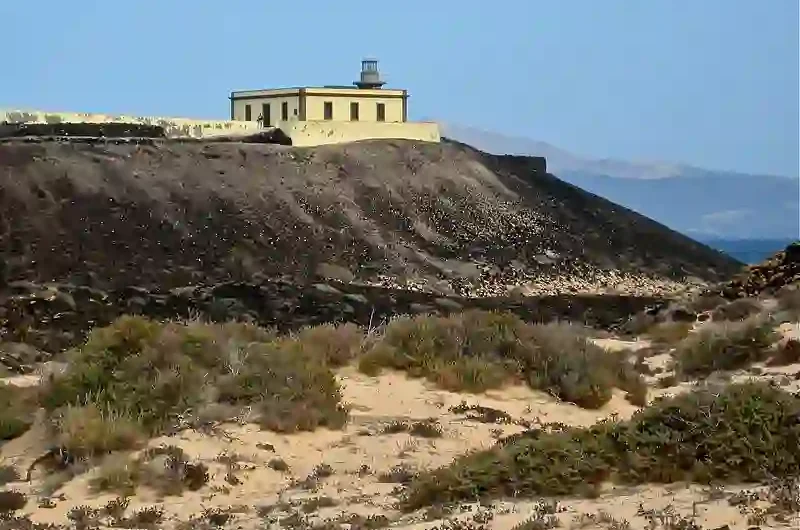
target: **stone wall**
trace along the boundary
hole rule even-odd
[[[7,109],[0,109],[0,130],[20,124],[42,124],[81,123],[102,124],[121,123],[161,127],[167,137],[174,138],[184,137],[197,138],[205,138],[217,136],[232,136],[256,134],[262,130],[257,122],[253,122],[222,120],[203,120],[183,118],[159,117],[147,117],[124,115],[113,115],[94,113],[81,113],[34,111]]]
[[[266,131],[255,121],[217,120],[204,120],[162,117],[147,117],[124,115],[13,110],[0,110],[0,136],[19,135],[27,124],[32,132],[38,128],[32,125],[48,125],[55,130],[61,124],[128,124],[138,126],[143,129],[149,127],[163,129],[166,138],[201,138],[251,136]],[[291,120],[276,123],[276,127],[281,130],[294,146],[311,146],[374,139],[405,139],[439,143],[441,139],[438,124],[431,122],[361,122],[315,120],[303,121]]]
[[[431,122],[405,122],[401,123],[383,122],[363,122],[310,120],[308,121],[297,121],[279,122],[275,125],[282,130],[291,140],[293,146],[311,146],[341,143],[372,139],[407,139],[438,143],[441,139],[438,124]]]

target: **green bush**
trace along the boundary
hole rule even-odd
[[[208,481],[209,477],[207,467],[201,462],[191,462],[188,455],[178,446],[161,446],[149,449],[136,459],[121,455],[112,455],[106,458],[97,473],[90,481],[90,488],[95,491],[112,492],[125,496],[133,495],[139,485],[147,486],[162,496],[179,495],[186,490],[195,491],[203,487]]]
[[[279,432],[292,432],[300,430],[312,430],[318,427],[340,428],[345,424],[348,414],[341,402],[341,392],[335,377],[326,364],[313,354],[301,349],[283,349],[273,345],[260,344],[250,350],[246,367],[236,373],[223,374],[218,381],[219,399],[224,402],[240,405],[256,403],[256,408],[260,413],[259,421],[264,428]]]
[[[527,330],[526,347],[521,353],[521,361],[526,378],[531,387],[546,391],[561,399],[589,409],[599,408],[610,400],[616,381],[616,364],[617,358],[576,332],[571,326],[563,324],[531,325]]]
[[[124,316],[109,326],[93,330],[84,346],[71,353],[66,373],[48,380],[43,390],[41,400],[44,407],[63,422],[61,432],[69,432],[67,438],[83,437],[79,443],[82,452],[104,452],[132,445],[139,431],[144,434],[156,434],[188,420],[204,406],[220,402],[241,407],[251,407],[261,413],[261,422],[267,428],[283,431],[312,429],[320,425],[335,427],[342,425],[347,414],[340,402],[341,396],[335,377],[326,364],[302,348],[290,347],[278,340],[272,332],[244,324],[160,323],[140,317]],[[66,428],[71,424],[80,425],[82,421],[92,432]]]
[[[78,457],[86,457],[118,450],[132,449],[138,446],[146,437],[141,426],[135,419],[122,415],[110,407],[101,410],[100,404],[91,402],[86,405],[78,406],[69,405],[58,410],[58,414],[53,419],[56,435],[56,444],[72,455]]]
[[[352,362],[361,351],[366,339],[365,334],[361,328],[351,323],[342,324],[323,324],[315,326],[309,326],[302,329],[297,333],[286,338],[281,341],[282,347],[294,348],[304,352],[332,367],[340,367]]]
[[[646,330],[646,336],[655,343],[660,344],[674,344],[686,338],[690,333],[693,327],[692,323],[685,322],[665,321],[655,324]]]
[[[783,366],[800,363],[800,341],[793,339],[789,339],[782,343],[776,350],[773,356],[769,360],[767,364],[771,366]]]
[[[0,383],[0,442],[18,437],[26,432],[32,425],[36,408],[35,389],[17,387],[8,384]]]
[[[558,432],[533,431],[490,449],[463,456],[447,467],[419,474],[413,479],[404,493],[402,503],[405,509],[413,510],[435,504],[505,496],[530,497],[557,495],[593,494],[601,483],[608,480],[628,484],[685,481],[734,483],[797,475],[800,471],[800,423],[796,420],[800,412],[800,397],[767,385],[749,383],[729,386],[723,390],[706,389],[659,401],[636,413],[628,422],[601,422],[588,429],[567,428]]]
[[[371,375],[383,367],[407,371],[411,376],[424,377],[448,390],[478,392],[500,387],[511,381],[523,380],[533,388],[546,391],[562,399],[587,408],[597,408],[608,402],[615,386],[628,391],[637,402],[642,402],[643,381],[624,356],[611,354],[590,341],[582,329],[566,324],[527,324],[513,314],[471,310],[461,314],[444,317],[428,316],[403,317],[391,321],[383,335],[361,359],[360,369]]]
[[[517,330],[524,324],[512,315],[475,311],[470,311],[457,315],[439,317],[424,315],[396,318],[387,325],[382,337],[360,360],[360,369],[374,374],[376,367],[381,367],[403,370],[416,377],[424,377],[450,390],[461,390],[479,392],[500,387],[520,371],[513,360],[512,351],[518,347]]]
[[[778,309],[784,313],[789,320],[797,321],[800,320],[800,286],[796,285],[786,285],[777,292],[776,296],[778,303]]]
[[[749,367],[752,363],[765,360],[769,356],[772,345],[778,339],[774,324],[770,319],[754,316],[743,321],[733,322],[708,323],[679,343],[675,353],[678,371],[685,377],[703,377],[720,370],[726,371]]]
[[[719,306],[712,311],[711,315],[712,321],[735,321],[744,320],[759,313],[762,309],[761,303],[757,299],[747,298],[741,298]]]

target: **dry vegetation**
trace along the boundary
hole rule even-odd
[[[446,468],[418,475],[409,487],[403,501],[407,509],[416,509],[432,504],[466,500],[481,497],[593,494],[602,483],[610,480],[626,483],[697,481],[705,483],[713,479],[729,482],[763,480],[770,477],[792,477],[800,474],[800,424],[796,421],[800,411],[800,397],[764,385],[745,384],[732,386],[716,391],[698,391],[658,402],[636,414],[631,420],[624,422],[602,422],[589,429],[534,430],[510,443],[463,457]]]
[[[61,483],[94,467],[87,486],[93,492],[120,496],[103,509],[75,508],[68,516],[74,528],[90,528],[102,519],[120,527],[158,528],[163,516],[159,508],[143,508],[125,517],[127,499],[146,489],[163,498],[208,489],[209,467],[174,445],[147,446],[150,439],[190,428],[207,431],[224,422],[256,423],[264,430],[283,433],[342,428],[348,421],[350,405],[344,403],[335,370],[355,365],[361,373],[374,377],[387,370],[399,370],[448,391],[478,394],[520,383],[591,411],[608,405],[616,388],[625,392],[627,400],[642,409],[624,422],[612,417],[587,428],[543,423],[534,428],[498,409],[463,403],[448,410],[484,424],[524,426],[526,430],[499,440],[493,447],[464,455],[447,466],[429,471],[403,462],[374,473],[365,464],[357,474],[397,486],[401,508],[447,514],[456,502],[549,496],[596,496],[607,482],[628,485],[683,482],[727,484],[778,479],[789,491],[800,473],[800,396],[761,382],[702,388],[649,403],[644,355],[625,350],[613,351],[598,346],[583,328],[567,324],[530,324],[510,314],[470,311],[455,315],[400,317],[379,328],[366,330],[350,324],[316,326],[287,335],[241,323],[159,322],[129,315],[93,332],[83,346],[67,353],[67,370],[44,379],[39,387],[23,388],[0,385],[0,440],[15,439],[31,427],[38,410],[45,416],[47,443],[66,457],[59,470]],[[671,350],[674,361],[673,383],[754,366],[782,366],[800,362],[798,340],[777,341],[776,319],[748,304],[732,302],[697,329],[683,322],[662,322],[649,327],[648,337],[659,351]],[[375,434],[406,436],[429,444],[447,436],[437,418],[385,422]],[[307,498],[278,523],[286,527],[310,529],[309,514],[337,506],[338,502],[322,494]],[[11,489],[0,492],[0,530],[24,523],[10,514],[31,505],[24,493]],[[517,528],[550,528],[558,521],[552,505],[545,503]],[[293,486],[313,493],[334,470],[325,464],[317,466],[305,479],[292,479]],[[577,527],[628,528],[606,513],[583,515]],[[185,528],[212,528],[234,517],[228,512],[204,512]],[[218,460],[227,466],[226,483],[237,486],[240,465],[235,455],[221,455]],[[294,470],[276,454],[266,467],[288,476]],[[388,526],[390,520],[352,519],[355,529]],[[1,467],[0,484],[18,482],[21,473],[10,467]],[[488,519],[463,526],[454,519],[441,528],[487,528]],[[783,314],[793,308],[794,292],[778,301]],[[672,516],[653,513],[649,515],[655,522]]]
[[[317,326],[285,337],[247,324],[163,323],[127,315],[109,326],[95,330],[84,345],[68,354],[66,373],[50,377],[38,390],[21,401],[18,390],[0,385],[0,421],[4,440],[20,435],[30,425],[36,400],[47,411],[51,424],[52,443],[76,458],[100,456],[118,450],[138,448],[145,439],[184,427],[236,419],[246,412],[266,429],[281,432],[307,431],[320,427],[339,428],[348,418],[332,369],[357,361],[361,371],[372,375],[384,368],[403,370],[416,377],[425,377],[446,390],[480,392],[519,381],[585,408],[597,408],[607,403],[615,386],[627,391],[632,402],[644,405],[647,387],[624,355],[613,355],[592,343],[580,329],[566,324],[531,325],[510,314],[471,311],[448,317],[420,316],[394,319],[379,333],[367,333],[352,324]],[[419,425],[410,427],[420,432],[426,429]]]
[[[364,373],[373,374],[384,368],[403,370],[414,376],[425,377],[446,390],[478,392],[500,387],[512,381],[523,381],[533,388],[548,392],[564,401],[571,402],[585,408],[598,408],[609,401],[613,387],[620,388],[628,392],[634,402],[641,402],[644,383],[624,357],[613,355],[591,342],[580,328],[561,323],[541,325],[526,324],[513,315],[474,311],[450,317],[417,316],[396,319],[387,326],[381,339],[360,357],[359,367]]]
[[[771,319],[756,315],[739,321],[708,324],[678,343],[675,355],[679,372],[686,377],[702,377],[721,370],[729,371],[747,367],[756,362],[765,360],[773,351],[773,345],[778,339],[775,329],[775,322]]]
[[[246,407],[254,407],[256,420],[266,428],[281,432],[312,430],[320,426],[339,427],[346,419],[347,411],[341,406],[339,390],[332,373],[310,347],[302,348],[302,342],[289,339],[279,340],[267,331],[245,324],[160,323],[136,317],[123,317],[112,325],[94,332],[84,346],[70,356],[66,373],[47,382],[41,392],[41,405],[50,412],[59,442],[71,452],[87,456],[135,446],[138,438],[164,432],[192,421],[202,421],[207,413],[217,420],[234,418]]]

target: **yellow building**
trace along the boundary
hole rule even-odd
[[[406,90],[381,88],[384,84],[377,69],[377,61],[373,59],[365,59],[362,63],[361,79],[350,86],[331,86],[235,91],[230,95],[231,109],[231,120],[240,121],[258,121],[265,127],[275,126],[280,122],[296,120],[305,121],[323,120],[330,121],[407,122],[407,106],[408,94]]]
[[[334,86],[283,88],[237,91],[232,92],[229,99],[231,120],[239,122],[256,122],[262,127],[277,127],[291,138],[293,145],[316,145],[376,138],[401,138],[437,142],[440,138],[437,124],[428,122],[408,122],[408,90],[384,88],[375,59],[364,59],[360,79],[351,86]]]

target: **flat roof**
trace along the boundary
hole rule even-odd
[[[377,89],[364,89],[353,86],[324,86],[320,87],[292,87],[252,90],[231,91],[231,99],[293,95],[299,93],[300,89],[311,95],[328,95],[332,96],[341,95],[351,95],[351,93],[359,93],[365,96],[371,96],[398,97],[407,96],[407,91],[402,89],[381,88]]]

